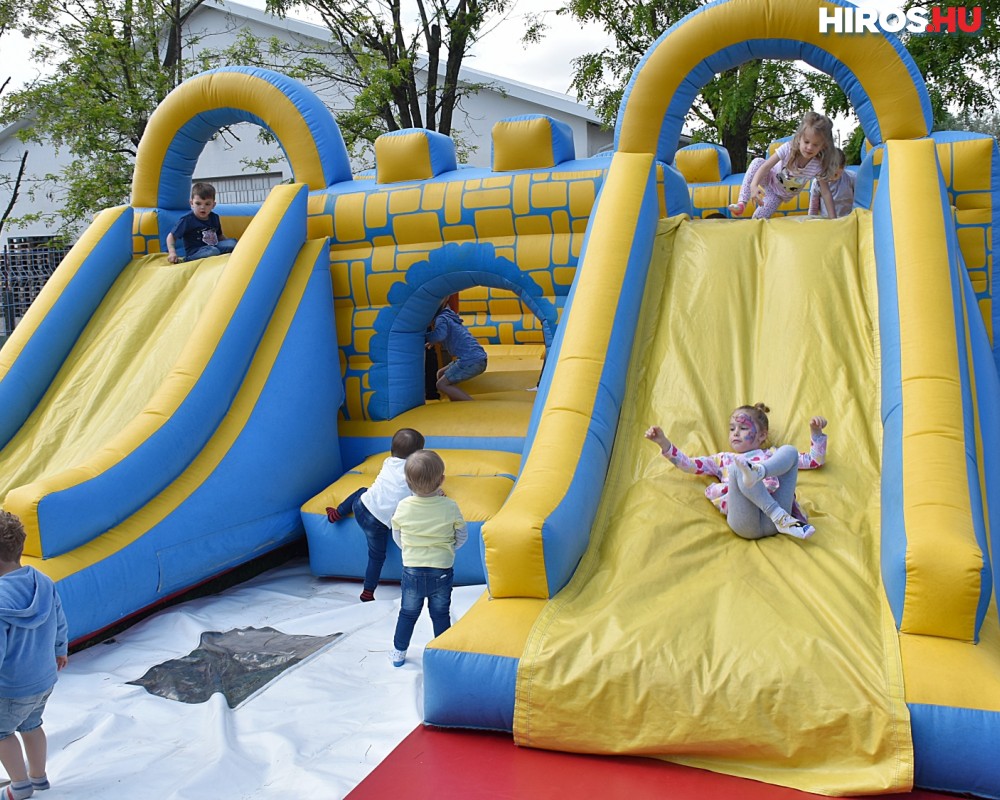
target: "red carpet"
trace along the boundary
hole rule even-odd
[[[485,800],[560,800],[598,796],[604,800],[747,800],[803,800],[817,795],[644,758],[561,753],[516,747],[509,734],[429,728],[419,726],[348,796],[348,800],[382,800],[393,797],[404,797],[408,800]],[[951,796],[917,789],[911,793],[879,796],[925,800]]]

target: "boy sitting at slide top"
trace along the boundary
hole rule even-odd
[[[169,263],[175,264],[181,260],[176,251],[177,239],[183,241],[187,261],[195,260],[232,252],[237,243],[236,239],[224,238],[220,218],[213,210],[216,205],[216,189],[211,183],[199,182],[192,186],[190,203],[191,211],[182,216],[166,238]]]

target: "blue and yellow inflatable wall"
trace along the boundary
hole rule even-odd
[[[549,394],[515,489],[500,513],[484,528],[490,597],[425,652],[428,722],[512,730],[520,743],[597,752],[643,752],[826,793],[898,790],[916,785],[996,796],[1000,778],[989,755],[998,746],[998,683],[983,672],[986,662],[997,664],[996,605],[989,538],[995,501],[996,368],[989,342],[996,198],[996,144],[977,136],[930,136],[930,105],[915,64],[893,35],[831,36],[817,33],[817,10],[839,5],[733,1],[708,4],[666,31],[633,73],[618,119],[615,156],[588,233],[588,246],[574,288],[574,299],[609,296],[607,284],[590,296],[591,269],[623,275],[637,253],[646,264],[655,226],[636,209],[652,163],[672,161],[683,119],[698,90],[714,73],[756,57],[798,58],[834,76],[851,98],[869,140],[878,144],[861,171],[855,260],[871,266],[877,287],[859,295],[859,308],[877,316],[861,326],[875,346],[868,361],[881,365],[856,392],[882,400],[869,408],[868,440],[878,431],[881,486],[881,522],[875,534],[888,610],[898,632],[890,638],[876,621],[874,640],[892,650],[875,681],[885,685],[887,745],[879,777],[852,783],[862,772],[855,762],[839,770],[828,757],[818,779],[805,755],[800,766],[789,756],[770,769],[746,755],[764,744],[752,741],[711,758],[691,758],[691,741],[655,743],[627,732],[652,723],[616,727],[603,700],[634,680],[647,691],[636,703],[657,702],[643,666],[676,656],[643,651],[630,663],[623,654],[634,642],[614,640],[605,653],[587,613],[565,618],[580,606],[600,620],[621,586],[606,583],[600,604],[585,606],[587,586],[611,571],[615,524],[601,508],[596,526],[574,541],[572,524],[559,524],[559,507],[580,508],[586,474],[590,490],[606,481],[602,460],[588,458],[588,420],[614,418],[614,411],[560,412],[566,401]],[[814,228],[776,226],[714,229],[737,247],[763,248],[755,237],[808,236],[810,257],[830,245]],[[616,444],[631,491],[648,469],[626,437],[640,440],[644,419],[625,429],[633,400],[624,403]],[[604,622],[639,637],[654,635],[634,621],[658,592],[643,584],[653,594]],[[587,379],[572,372],[583,358],[559,360],[552,377],[556,385],[583,387]],[[651,366],[635,355],[634,377],[694,368],[680,360]],[[577,305],[559,330],[566,346],[593,334],[573,329]],[[666,297],[661,316],[692,314],[681,298]],[[572,582],[561,568],[585,549],[589,532],[592,542]],[[566,472],[566,485],[552,485],[557,462],[589,465]],[[664,581],[678,580],[673,564],[656,560]],[[558,627],[584,630],[558,641]],[[615,507],[607,479],[603,504]],[[958,153],[976,148],[980,155],[965,161]],[[842,405],[858,403],[859,395],[846,392]],[[734,707],[732,726],[742,727],[742,714]],[[706,677],[689,672],[686,685]],[[551,509],[533,518],[527,508]],[[974,257],[963,265],[963,245]],[[711,310],[695,308],[709,322]],[[619,738],[609,743],[600,728]],[[671,726],[669,707],[660,711]],[[709,583],[704,573],[691,581]]]
[[[464,619],[424,650],[427,723],[501,729],[530,746],[650,755],[828,794],[903,790],[913,785],[1000,797],[1000,633],[994,588],[999,385],[991,339],[998,180],[996,143],[985,137],[930,132],[930,103],[914,62],[892,34],[819,34],[817,12],[847,4],[788,0],[719,0],[666,30],[638,65],[623,99],[611,157],[577,158],[565,127],[544,116],[513,118],[496,127],[492,169],[461,168],[448,138],[411,129],[379,139],[375,175],[355,181],[335,122],[314,96],[294,81],[265,70],[233,68],[197,75],[172,93],[152,118],[137,159],[132,206],[108,210],[95,220],[0,354],[5,507],[21,515],[29,530],[28,561],[56,579],[76,638],[83,638],[214,574],[328,524],[313,500],[386,447],[395,428],[413,424],[461,467],[457,477],[491,481],[494,508],[484,515],[475,559],[489,590]],[[693,193],[675,150],[684,117],[701,86],[717,71],[760,57],[800,59],[832,75],[848,94],[872,147],[859,171],[856,210],[845,220],[700,221],[691,219]],[[821,533],[812,541],[738,541],[695,503],[700,486],[665,469],[640,432],[660,421],[690,450],[712,447],[711,420],[764,393],[773,399],[772,431],[792,440],[799,405],[833,404],[830,463],[799,481]],[[198,154],[220,126],[249,121],[272,131],[292,163],[296,184],[277,187],[262,206],[219,207],[227,233],[241,238],[232,256],[172,267],[162,255],[164,235],[184,209]],[[484,342],[545,345],[549,354],[534,403],[498,398],[463,404],[423,404],[422,335],[441,298],[459,291],[473,306],[471,328]],[[731,188],[719,151],[714,149],[698,183]]]

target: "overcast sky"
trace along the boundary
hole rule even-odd
[[[519,0],[504,20],[475,46],[466,63],[470,67],[559,92],[570,93],[571,67],[572,58],[601,48],[610,39],[600,27],[592,24],[582,28],[578,23],[564,15],[548,13],[545,18],[551,29],[542,44],[522,45],[521,38],[525,25],[525,15],[540,8],[556,8],[560,0]],[[28,59],[30,47],[26,40],[16,33],[5,36],[3,46],[3,65],[0,69],[0,79],[9,73],[13,79],[12,84],[20,85],[38,74],[38,70]],[[856,5],[877,7],[899,4],[894,0],[856,0]],[[263,8],[263,0],[240,0],[247,5]]]
[[[525,12],[543,7],[537,0],[519,0],[512,12],[473,49],[466,62],[470,67],[559,92],[569,93],[572,58],[600,47],[608,38],[598,27],[592,26],[582,29],[578,23],[552,13],[545,16],[552,29],[543,43],[525,46],[520,42],[525,25]],[[38,69],[29,60],[30,44],[16,32],[4,36],[2,66],[0,66],[0,81],[9,74],[13,80],[10,88],[21,85],[38,75]],[[246,5],[263,8],[263,0],[238,0]],[[556,0],[552,0],[552,7],[556,6]]]
[[[467,63],[470,67],[552,90],[571,94],[570,85],[572,71],[571,62],[573,58],[597,50],[612,40],[599,26],[592,24],[583,27],[576,21],[566,15],[546,14],[545,19],[550,29],[544,40],[537,44],[523,45],[521,39],[526,26],[525,15],[529,7],[541,4],[520,0],[511,14],[493,31],[476,44]]]
[[[473,68],[555,91],[571,94],[570,85],[572,71],[571,62],[574,57],[600,49],[610,39],[600,27],[592,24],[585,27],[568,17],[550,12],[544,17],[551,29],[540,44],[525,45],[520,41],[526,24],[525,16],[529,11],[537,12],[540,8],[557,8],[560,0],[518,0],[511,12],[475,46],[467,58],[466,64]],[[38,70],[29,60],[30,43],[15,33],[6,35],[3,45],[3,60],[0,69],[0,80],[8,74],[13,78],[12,88],[38,75]],[[894,6],[897,0],[855,0],[856,5],[880,7]],[[263,8],[265,0],[239,0],[247,5]]]

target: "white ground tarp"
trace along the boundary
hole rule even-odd
[[[360,583],[316,578],[301,558],[215,596],[194,600],[162,611],[101,644],[71,656],[50,699],[44,719],[49,745],[48,774],[53,788],[35,795],[43,800],[160,800],[202,799],[241,800],[298,797],[330,799],[344,797],[422,721],[422,650],[433,634],[426,608],[416,628],[406,664],[397,669],[387,660],[399,606],[399,585],[380,585],[375,602],[359,603]],[[154,665],[187,655],[198,646],[202,632],[268,626],[287,634],[321,636],[342,632],[346,635],[277,678],[233,710],[218,692],[202,704],[187,704],[155,696],[129,682],[140,678]],[[453,619],[465,612],[485,589],[478,587],[456,587],[453,597]]]

